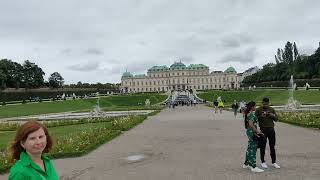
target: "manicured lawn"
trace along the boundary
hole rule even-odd
[[[253,91],[214,91],[204,92],[200,94],[198,94],[199,97],[208,101],[213,101],[213,98],[217,99],[216,98],[220,95],[222,99],[226,101],[226,105],[228,105],[232,104],[233,100],[242,101],[240,100],[250,101],[252,100],[259,103],[261,102],[263,97],[269,97],[270,99],[270,103],[273,105],[284,105],[287,103],[289,96],[289,91],[285,90],[257,90]],[[320,104],[320,91],[314,90],[305,91],[305,90],[294,91],[294,98],[303,104]]]
[[[90,123],[74,125],[62,126],[55,127],[49,128],[49,132],[51,136],[55,139],[66,135],[84,130],[85,130],[98,127],[104,127],[109,128],[112,126],[111,122],[102,122],[100,123]],[[7,146],[14,138],[16,131],[0,131],[0,149],[3,149],[7,147]]]
[[[78,100],[57,101],[51,102],[32,103],[26,104],[20,104],[12,105],[0,106],[0,118],[13,117],[42,114],[72,111],[88,111],[92,110],[95,105],[97,105],[97,99],[80,99]],[[150,99],[150,105],[155,104],[160,102],[166,99],[167,97],[166,95],[156,94],[141,94],[139,95],[132,95],[118,96],[104,97],[100,98],[100,107],[105,109],[103,110],[111,110],[116,109],[120,107],[131,107],[143,108],[145,104],[145,99]]]

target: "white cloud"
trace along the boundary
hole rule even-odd
[[[66,83],[87,82],[119,82],[122,74],[126,69],[134,74],[146,73],[147,69],[155,65],[165,65],[169,66],[175,61],[182,60],[185,64],[200,63],[208,65],[213,70],[225,70],[231,63],[239,73],[252,66],[261,66],[268,62],[274,62],[274,58],[277,48],[283,48],[287,41],[296,42],[301,53],[312,53],[317,48],[320,35],[320,14],[318,10],[320,1],[314,1],[307,3],[302,0],[279,1],[275,0],[263,1],[241,0],[203,0],[197,1],[139,0],[105,1],[97,0],[87,1],[83,0],[53,1],[48,2],[36,0],[21,1],[17,0],[0,0],[0,58],[8,58],[21,63],[27,58],[39,65],[48,74],[57,71],[64,77]]]

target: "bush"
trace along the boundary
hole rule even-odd
[[[27,103],[25,99],[23,99],[22,102],[22,104],[26,104]]]
[[[2,106],[6,105],[6,102],[4,100],[2,103]],[[320,89],[319,88],[319,90],[320,90]]]

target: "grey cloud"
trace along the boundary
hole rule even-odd
[[[247,36],[249,35],[241,34],[233,34],[223,37],[220,43],[221,46],[227,48],[233,48],[240,47],[242,45],[247,45],[249,43],[255,42],[254,41],[253,37]]]
[[[69,66],[68,65],[68,69],[75,71],[93,71],[98,70],[100,63],[98,62],[92,62],[88,61],[88,62],[81,63]]]
[[[70,54],[72,50],[70,48],[66,48],[66,49],[61,50],[61,54]]]
[[[87,54],[98,55],[102,55],[103,53],[103,51],[99,49],[95,48],[90,48],[86,50],[85,53]]]
[[[181,60],[183,63],[187,63],[188,64],[195,61],[195,59],[191,56],[182,56],[177,59]]]
[[[297,42],[300,53],[312,54],[318,46],[318,41],[314,37],[320,37],[319,9],[320,1],[314,1],[310,3],[300,0],[281,1],[275,0],[264,1],[212,0],[188,1],[184,2],[164,0],[158,1],[138,0],[106,1],[94,0],[89,2],[84,0],[57,0],[49,3],[36,0],[21,1],[13,0],[0,0],[0,25],[0,54],[2,58],[9,57],[14,60],[27,59],[33,60],[44,69],[46,73],[58,71],[65,76],[66,83],[81,81],[86,82],[106,81],[119,83],[121,74],[127,69],[134,74],[141,73],[146,73],[147,69],[155,65],[165,65],[169,66],[180,59],[186,64],[195,63],[203,63],[217,70],[225,69],[225,64],[220,62],[236,62],[235,68],[239,71],[247,69],[251,66],[260,66],[272,60],[277,48],[283,48],[287,40]],[[93,60],[94,62],[79,63],[79,60]],[[292,9],[299,9],[299,13],[292,11]]]
[[[231,62],[248,63],[253,62],[257,54],[257,49],[255,48],[249,48],[244,51],[240,52],[233,52],[228,54],[221,58],[218,62],[224,63]]]

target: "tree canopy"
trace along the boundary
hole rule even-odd
[[[263,82],[276,81],[285,81],[289,80],[292,74],[296,79],[305,79],[320,78],[320,43],[318,48],[315,53],[309,56],[307,55],[300,55],[297,47],[296,42],[292,43],[288,41],[283,49],[278,48],[275,57],[275,63],[269,63],[263,66],[263,68],[255,74],[252,75],[245,78],[243,81],[244,84],[250,84]]]

